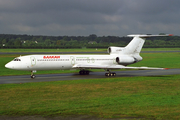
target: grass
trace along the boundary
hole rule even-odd
[[[0,84],[0,115],[17,116],[31,115],[52,116],[84,115],[89,115],[101,117],[106,118],[128,118],[157,119],[180,119],[180,75],[168,75],[170,76],[144,77],[119,77],[100,79],[77,80],[67,81],[45,82],[34,83],[14,84]],[[157,67],[176,68],[180,67],[179,57],[180,59],[180,53],[142,53],[143,61],[135,64],[132,66],[146,66]],[[14,55],[0,55],[1,64],[0,65],[0,75],[15,75],[30,74],[30,71],[19,71],[7,69],[3,66],[8,62],[20,55]],[[73,72],[71,71],[63,71],[54,70],[50,71],[38,71],[38,74]]]
[[[129,118],[129,117],[139,118],[174,119],[180,119],[180,79],[180,75],[171,75],[173,76],[150,77],[127,77],[99,79],[67,81],[47,82],[34,83],[16,84],[6,84],[0,85],[0,93],[1,97],[0,104],[0,115],[16,115],[20,116],[27,115],[57,116],[78,115],[91,115],[106,118]]]
[[[141,55],[143,58],[143,60],[137,63],[132,65],[133,66],[143,66],[156,67],[171,68],[180,68],[180,61],[179,63],[180,54],[179,52],[175,53],[168,52],[166,53],[141,53]]]

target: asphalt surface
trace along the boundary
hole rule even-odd
[[[103,78],[107,78],[104,74],[106,73],[104,72],[90,72],[90,74],[88,75],[79,75],[78,73],[62,74],[50,74],[36,75],[36,78],[31,80],[30,75],[11,76],[0,76],[0,84],[4,84],[17,83],[17,84],[21,83],[38,82],[55,81],[75,80],[86,79]],[[166,70],[136,70],[120,71],[116,71],[116,76],[114,77],[127,77],[144,76],[160,76],[158,77],[165,75],[171,75],[180,74],[180,69],[170,69]]]

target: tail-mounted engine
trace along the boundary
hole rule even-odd
[[[123,51],[124,48],[122,47],[109,47],[107,50],[108,53],[113,54],[117,54]]]
[[[116,62],[119,64],[126,65],[138,62],[139,61],[135,58],[128,56],[123,56],[121,57],[116,57]]]

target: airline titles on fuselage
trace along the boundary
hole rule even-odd
[[[43,56],[43,59],[60,59],[60,56]]]
[[[116,52],[121,51],[123,50],[121,49],[117,49]]]
[[[69,61],[69,59],[65,58],[67,59],[63,59],[58,55],[45,55],[41,57],[43,58],[41,59],[37,59],[37,61]],[[61,59],[60,60],[60,58],[61,58]]]

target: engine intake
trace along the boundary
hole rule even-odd
[[[112,54],[116,54],[122,51],[123,51],[124,48],[122,47],[109,47],[107,50],[108,53]]]
[[[129,56],[125,56],[121,57],[116,57],[116,62],[119,64],[126,65],[131,64],[136,62],[138,61],[134,58]]]

